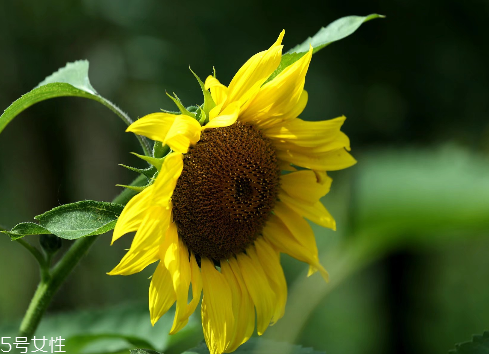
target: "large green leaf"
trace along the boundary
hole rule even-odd
[[[143,349],[134,349],[130,351],[130,354],[162,354],[162,353],[154,351],[155,350]]]
[[[239,347],[234,353],[239,354],[313,354],[321,354],[324,352],[318,352],[311,348],[306,348],[299,345],[294,345],[287,343],[271,341],[260,338],[253,338]],[[188,350],[181,354],[209,354],[210,352],[203,341],[199,346]]]
[[[35,88],[18,99],[9,106],[0,117],[0,131],[1,133],[7,124],[23,111],[34,104],[51,98],[72,96],[86,98],[94,100],[106,106],[116,114],[128,125],[132,123],[132,121],[127,114],[111,102],[99,95],[91,85],[88,76],[89,63],[85,60],[81,60],[72,63],[68,63],[66,66],[49,76]],[[147,141],[144,137],[137,136],[146,154],[149,155],[150,148]]]
[[[474,335],[472,341],[468,342],[461,343],[456,345],[454,350],[449,351],[449,354],[489,354],[489,331],[485,331],[482,335]]]
[[[181,346],[187,344],[182,348],[187,348],[196,344],[202,339],[202,329],[198,312],[191,316],[187,325],[176,334],[169,336],[169,332],[172,326],[174,315],[174,308],[170,309],[153,327],[149,317],[148,304],[145,302],[120,305],[101,309],[72,312],[45,316],[35,334],[36,338],[43,338],[60,337],[65,339],[63,350],[70,354],[84,354],[117,353],[122,352],[129,354],[129,349],[142,348],[164,352],[181,353],[170,349],[179,344]],[[19,325],[10,321],[0,324],[0,332],[2,336],[15,338]],[[9,348],[0,345],[0,350]]]
[[[86,200],[74,203],[62,205],[35,217],[39,224],[31,223],[21,223],[16,225],[11,231],[1,231],[10,236],[12,240],[18,239],[27,235],[49,234],[53,234],[61,238],[72,240],[82,237],[102,234],[113,229],[118,217],[123,209],[123,205],[119,204]]]
[[[384,16],[377,14],[373,14],[366,16],[349,16],[341,18],[333,22],[326,27],[321,28],[314,36],[307,39],[302,43],[294,47],[284,54],[278,67],[268,80],[269,81],[274,78],[287,67],[302,57],[309,49],[309,45],[312,45],[313,49],[313,53],[315,53],[333,42],[338,41],[352,34],[364,23],[370,20],[378,18],[383,18]]]

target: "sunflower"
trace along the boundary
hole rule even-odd
[[[256,325],[259,335],[283,316],[287,297],[287,288],[279,254],[284,253],[309,264],[309,276],[318,270],[327,281],[329,275],[318,260],[318,252],[313,232],[305,218],[324,227],[335,229],[335,221],[319,200],[328,193],[332,180],[325,172],[350,167],[356,162],[349,153],[349,139],[340,129],[346,117],[311,123],[297,118],[306,106],[308,95],[304,89],[305,77],[312,55],[312,49],[270,81],[266,81],[279,65],[282,55],[283,30],[278,39],[270,48],[251,57],[239,70],[227,88],[213,76],[206,78],[204,91],[213,97],[201,123],[188,114],[152,113],[136,121],[126,130],[168,145],[172,150],[165,158],[153,183],[129,201],[119,218],[114,231],[112,242],[129,232],[136,231],[130,249],[109,275],[127,275],[139,272],[152,263],[159,262],[152,277],[149,292],[150,317],[153,325],[176,301],[176,311],[170,335],[184,327],[199,303],[203,291],[201,310],[203,330],[207,345],[212,354],[231,352],[250,338]]]

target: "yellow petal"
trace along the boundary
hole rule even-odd
[[[113,233],[112,244],[118,239],[125,234],[129,232],[136,231],[140,225],[144,218],[145,212],[149,206],[152,195],[153,186],[149,186],[141,192],[135,196],[127,203],[118,219]]]
[[[202,315],[202,323],[205,340],[211,354],[220,354],[224,352],[229,345],[234,333],[234,321],[232,303],[232,295],[230,287],[224,276],[216,270],[213,263],[208,258],[201,258],[201,270],[203,286],[203,297],[201,309]]]
[[[328,274],[318,261],[318,253],[315,239],[310,237],[310,227],[297,220],[298,215],[292,211],[281,213],[284,214],[289,214],[294,219],[290,221],[289,220],[288,225],[276,215],[272,215],[263,229],[263,235],[278,251],[289,254],[289,255],[314,267],[314,269],[320,270],[322,275],[325,280],[328,280]],[[305,228],[305,234],[300,233],[300,227],[302,224]],[[296,224],[294,228],[290,224]],[[305,222],[301,217],[300,219]]]
[[[192,294],[192,298],[191,302],[187,305],[187,313],[189,318],[193,314],[197,306],[200,301],[202,289],[202,281],[201,272],[199,267],[196,261],[194,254],[192,252],[190,259],[191,274]]]
[[[321,226],[336,230],[336,224],[334,219],[328,211],[320,201],[318,201],[312,205],[291,197],[285,193],[279,194],[279,199],[284,203],[291,209],[300,215]]]
[[[191,277],[191,272],[187,248],[178,236],[176,225],[174,223],[170,223],[163,243],[160,248],[161,256],[165,266],[170,274],[172,279],[172,286],[176,296],[176,311],[173,325],[170,331],[170,335],[176,333],[187,324],[189,315],[187,309],[188,293]]]
[[[259,335],[262,335],[269,325],[274,315],[274,303],[276,300],[276,296],[271,288],[266,275],[258,259],[255,254],[249,255],[240,252],[237,256],[238,265],[249,293],[252,299],[256,309],[257,319],[257,331]]]
[[[346,118],[344,116],[324,121],[305,121],[299,118],[290,120],[280,125],[275,125],[264,130],[265,135],[270,138],[292,143],[299,146],[308,147],[316,147],[337,139],[338,134]]]
[[[235,274],[230,264],[225,261],[221,261],[221,271],[230,286],[232,294],[232,298],[233,312],[235,324],[235,328],[233,336],[228,346],[225,351],[226,353],[233,352],[239,346],[250,338],[254,330],[255,316],[254,306],[249,294],[244,283],[244,281],[239,271],[239,267],[236,260],[234,258],[228,262],[234,262],[234,268],[239,272]]]
[[[133,123],[127,128],[126,132],[132,132],[136,134],[145,136],[153,140],[163,142],[174,121],[178,115],[171,114],[167,113],[160,112],[147,115],[139,119]]]
[[[201,127],[198,121],[191,117],[184,115],[178,115],[169,130],[163,143],[166,144],[174,151],[182,153],[186,153],[190,145],[194,145],[200,139]]]
[[[143,221],[136,234],[129,250],[116,267],[112,271],[107,274],[112,275],[129,275],[139,272],[149,265],[155,262],[159,259],[159,249],[164,237],[167,228],[170,222],[171,212],[169,209],[158,206],[151,206],[147,210]]]
[[[281,188],[291,197],[305,202],[310,204],[314,204],[319,201],[321,197],[325,195],[329,192],[332,181],[332,179],[323,172],[308,170],[302,170],[295,172],[289,173],[281,176],[280,183]]]
[[[172,306],[176,299],[172,284],[172,279],[168,271],[162,262],[160,262],[155,271],[152,278],[149,291],[149,306],[151,322],[153,326],[168,310]]]
[[[183,169],[183,155],[180,153],[172,153],[166,157],[159,173],[154,183],[154,187],[153,198],[151,202],[153,205],[157,205],[170,210],[171,197],[175,188],[177,181],[180,176]]]
[[[133,241],[129,250],[117,266],[108,275],[129,275],[140,271],[150,264],[159,259],[158,253],[171,219],[171,204],[170,200],[178,178],[183,168],[182,154],[178,153],[172,153],[166,157],[161,169],[153,185],[153,190],[149,207],[144,212],[144,218],[139,226]]]
[[[138,120],[129,126],[126,131],[145,136],[153,140],[160,141],[165,144],[167,144],[175,151],[184,153],[188,151],[189,145],[194,144],[200,139],[200,133],[201,129],[200,125],[194,118],[184,115],[176,115],[165,113],[152,113]]]
[[[276,204],[273,211],[276,216],[283,222],[295,238],[305,247],[313,253],[317,254],[317,250],[316,243],[313,231],[308,222],[304,219],[298,214],[282,202],[278,201]]]
[[[270,285],[276,296],[276,301],[274,304],[275,310],[272,318],[271,325],[277,322],[281,318],[283,317],[285,310],[285,306],[287,299],[287,286],[286,281],[282,267],[280,263],[280,255],[264,238],[259,237],[255,242],[256,254],[267,276]],[[255,250],[251,247],[246,251],[253,253]]]
[[[239,104],[234,102],[229,105],[216,117],[209,121],[209,123],[204,126],[203,129],[222,127],[230,126],[235,123],[238,118],[239,112],[240,111]]]
[[[230,103],[236,101],[240,101],[240,106],[257,93],[261,86],[278,66],[281,60],[282,47],[281,42],[283,38],[284,32],[283,30],[276,42],[267,50],[256,54],[252,57],[241,67],[232,80],[228,88],[228,93],[227,102]]]
[[[331,151],[315,153],[316,152],[303,152],[298,149],[294,149],[290,144],[286,150],[277,149],[277,156],[280,160],[288,162],[298,166],[316,170],[329,171],[342,170],[355,164],[356,160],[343,148]]]
[[[291,151],[305,155],[309,155],[327,152],[344,148],[348,151],[350,151],[350,141],[348,137],[343,132],[339,131],[335,137],[335,138],[329,141],[325,141],[321,143],[317,141],[315,146],[306,147],[298,145],[292,142],[284,140],[273,140],[273,143],[277,151]]]
[[[291,109],[288,113],[283,113],[285,115],[272,118],[273,117],[265,117],[260,119],[253,122],[261,128],[261,129],[265,129],[270,128],[274,126],[283,124],[283,122],[291,120],[299,116],[304,110],[307,104],[308,100],[308,94],[306,90],[302,90],[302,92],[297,103]]]
[[[213,76],[208,76],[205,82],[205,88],[206,90],[210,89],[211,93],[211,95],[216,105],[221,105],[225,102],[228,95],[228,88],[224,85],[220,83],[218,79],[217,79]]]
[[[223,103],[222,103],[218,105],[217,105],[213,108],[210,110],[209,115],[209,121],[211,121],[218,116],[219,116],[223,106]]]
[[[306,75],[312,55],[312,46],[307,54],[282,71],[278,76],[261,87],[259,91],[240,116],[241,121],[259,122],[260,126],[271,121],[286,120],[298,117],[297,113],[302,106],[305,108],[304,97],[307,103],[307,95],[303,97],[303,89]],[[300,103],[299,107],[296,106]]]

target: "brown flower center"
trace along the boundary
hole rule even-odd
[[[252,125],[236,122],[233,126],[204,130],[199,141],[184,156],[182,173],[177,182],[173,195],[173,217],[178,229],[179,235],[192,252],[200,257],[205,257],[218,261],[241,252],[259,236],[275,204],[278,192],[280,172],[275,151],[271,141]]]

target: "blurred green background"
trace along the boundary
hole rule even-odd
[[[89,59],[91,83],[100,94],[119,105],[134,119],[173,105],[164,92],[176,92],[186,106],[202,102],[201,93],[188,65],[203,79],[216,67],[218,78],[226,85],[248,57],[270,46],[285,27],[285,51],[337,18],[349,15],[385,14],[388,18],[365,23],[355,34],[315,54],[305,82],[310,101],[301,118],[317,121],[347,115],[343,131],[349,135],[358,164],[349,170],[332,173],[334,180],[332,192],[322,200],[338,221],[338,232],[315,227],[321,258],[330,272],[332,283],[325,285],[318,274],[305,279],[306,266],[284,255],[282,259],[291,291],[285,317],[264,335],[271,340],[290,341],[334,354],[443,353],[489,327],[489,49],[487,45],[489,6],[488,1],[326,1],[252,0],[244,1],[72,0],[0,0],[0,110],[5,108],[67,62],[79,59]],[[141,152],[136,139],[125,132],[125,126],[110,110],[95,102],[78,98],[60,98],[39,103],[18,116],[0,136],[0,225],[10,228],[60,204],[86,199],[110,201],[121,191],[115,183],[128,184],[135,176],[117,164],[144,166],[129,151]],[[69,318],[75,333],[85,333],[98,325],[134,333],[141,331],[164,347],[170,314],[155,330],[145,329],[149,322],[146,306],[151,269],[129,277],[110,277],[105,274],[115,266],[131,242],[129,235],[110,248],[110,234],[102,235],[59,292],[49,310],[55,335],[62,334],[56,314],[71,311],[97,311]],[[7,334],[22,316],[40,278],[34,259],[19,245],[0,236],[0,321]],[[190,325],[181,348],[188,348],[201,340],[198,316]],[[113,319],[100,320],[108,312]]]

